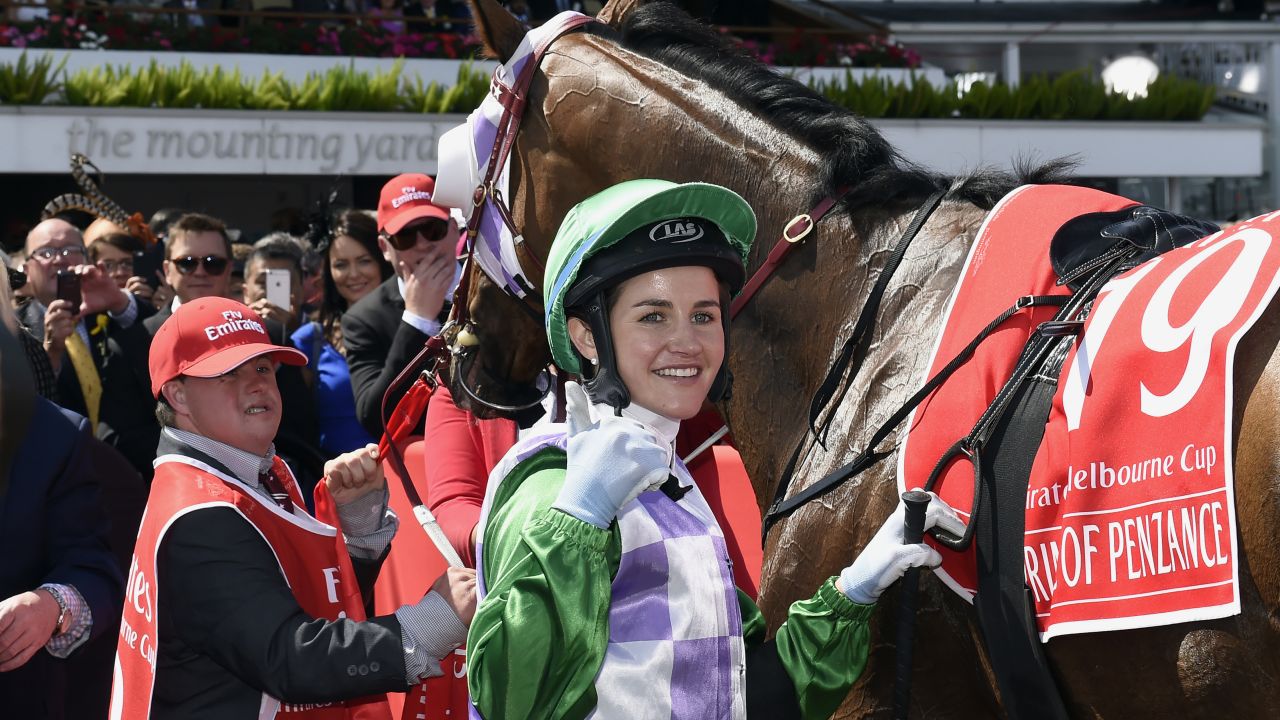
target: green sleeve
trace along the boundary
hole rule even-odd
[[[604,531],[550,507],[564,481],[564,453],[549,449],[518,465],[500,487],[491,508],[482,539],[482,565],[487,594],[478,607],[468,634],[468,681],[471,698],[486,719],[522,718],[572,719],[585,717],[596,705],[594,683],[606,651],[611,582],[619,565],[621,543],[617,531]]]
[[[775,636],[778,655],[794,685],[804,720],[824,720],[832,716],[864,669],[868,653],[869,636],[868,621],[875,606],[855,604],[836,588],[832,577],[825,582],[811,599],[797,602],[790,607],[788,617]],[[751,599],[739,590],[739,601],[742,612],[744,638],[748,647],[764,641],[766,628],[762,614]]]

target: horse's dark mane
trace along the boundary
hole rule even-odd
[[[849,185],[854,188],[846,198],[846,207],[851,210],[870,204],[884,205],[896,201],[916,201],[939,189],[951,187],[950,197],[966,200],[987,208],[1016,186],[1026,183],[1061,181],[1070,164],[1056,161],[1034,169],[1024,163],[1013,172],[982,171],[963,178],[950,178],[926,170],[902,158],[876,129],[856,114],[838,106],[799,81],[778,74],[734,45],[731,41],[669,2],[659,1],[638,6],[623,19],[620,35],[614,36],[620,45],[719,89],[779,129],[795,137],[827,157],[823,187],[815,190],[814,201],[831,194],[840,186]]]

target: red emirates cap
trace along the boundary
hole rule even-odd
[[[234,369],[253,358],[269,354],[282,363],[299,366],[307,365],[307,357],[298,350],[274,344],[267,333],[265,324],[259,315],[241,303],[226,298],[210,296],[184,303],[160,327],[153,338],[149,355],[149,366],[153,395],[159,400],[163,384],[182,375],[203,378],[217,377]]]
[[[434,204],[432,200],[435,189],[435,183],[433,179],[423,174],[401,174],[384,185],[381,192],[377,214],[378,231],[395,235],[411,221],[422,218],[436,218],[448,221],[450,217],[449,208]]]

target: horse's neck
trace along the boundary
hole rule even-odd
[[[853,326],[892,249],[918,209],[900,203],[892,208],[869,207],[851,214],[835,210],[787,258],[734,323],[732,365],[735,375],[734,398],[728,403],[728,417],[763,500],[768,500],[794,446],[803,439],[811,398]],[[966,203],[944,202],[921,230],[884,296],[872,334],[872,346],[854,377],[846,400],[833,416],[829,460],[817,466],[837,465],[847,460],[848,445],[863,441],[920,383],[939,322],[964,259],[985,212]],[[792,218],[812,209],[814,190],[823,186],[824,157],[768,124],[743,112],[724,114],[727,127],[716,151],[697,156],[640,158],[641,171],[655,176],[694,179],[730,187],[746,198],[758,215],[758,230],[749,270],[760,267]],[[696,117],[716,113],[715,97],[683,96],[681,111]]]
[[[554,177],[566,197],[581,197],[576,188],[593,189],[640,176],[708,182],[731,188],[746,198],[758,215],[757,241],[750,260],[753,269],[762,263],[791,217],[810,211],[816,190],[825,186],[826,157],[707,84],[690,92],[690,80],[674,70],[595,38],[583,36],[580,58],[548,57],[543,71],[552,81],[543,111],[554,136],[541,139],[553,151],[531,157],[531,174]],[[843,339],[847,337],[892,243],[909,221],[914,208],[867,208],[853,217],[835,211],[784,263],[735,322],[732,360],[736,387],[727,412],[752,475],[771,485],[807,422],[807,405]],[[928,347],[980,215],[945,204],[923,230],[886,296],[878,317],[899,318],[892,328],[879,321],[873,333],[873,349],[854,381],[847,404],[876,409],[909,392]],[[643,152],[621,150],[636,147],[636,110],[643,110],[646,128],[663,129],[642,137]],[[838,422],[857,437],[880,410]],[[550,206],[522,216],[536,225],[539,217],[562,217],[564,211]],[[622,78],[603,93],[600,84],[603,76]],[[705,128],[694,145],[687,136],[690,128]],[[526,131],[536,145],[540,130],[535,124]],[[679,92],[654,92],[653,88],[685,88]],[[591,159],[585,171],[572,159]]]
[[[805,437],[811,398],[850,333],[892,249],[916,209],[907,207],[901,212],[865,211],[852,218],[841,213],[831,217],[788,259],[734,326],[735,397],[729,406],[731,424],[764,501],[769,501],[792,451]],[[944,203],[920,232],[889,285],[877,315],[867,355],[854,357],[854,370],[844,402],[832,409],[828,453],[818,448],[803,462],[794,487],[806,485],[820,474],[844,462],[922,382],[933,340],[969,246],[985,213],[967,204]],[[771,238],[758,240],[771,247]]]

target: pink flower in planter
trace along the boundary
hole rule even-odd
[[[167,50],[168,49],[172,49],[172,44],[170,40],[166,38],[161,38],[159,41],[159,45],[163,48]]]

